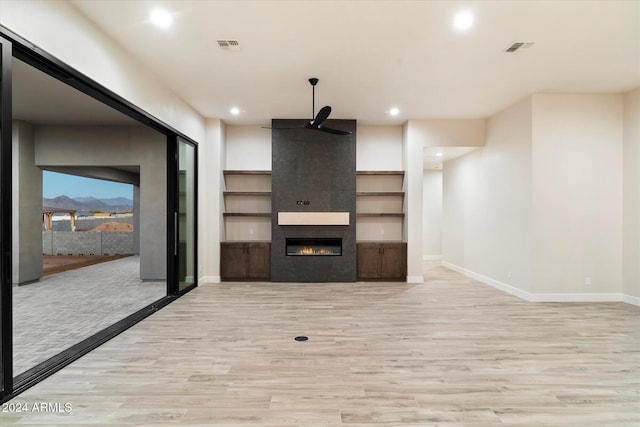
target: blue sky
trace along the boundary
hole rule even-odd
[[[58,196],[65,195],[71,198],[80,197],[94,197],[98,199],[104,199],[122,197],[133,199],[133,186],[129,184],[125,184],[102,180],[75,176],[47,171],[43,171],[43,198],[54,198]]]

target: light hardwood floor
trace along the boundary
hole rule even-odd
[[[15,404],[52,403],[71,404],[70,412],[0,413],[0,424],[63,426],[81,425],[296,426],[620,426],[640,426],[640,308],[622,303],[528,303],[440,267],[427,270],[425,284],[388,283],[314,284],[229,283],[202,286],[11,401]],[[294,342],[296,335],[308,335],[308,342]]]

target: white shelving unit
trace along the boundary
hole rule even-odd
[[[356,179],[356,241],[402,241],[403,233],[404,214],[403,209],[405,195],[403,191],[404,171],[358,171]]]
[[[271,241],[271,172],[262,170],[223,170],[225,186],[223,194],[224,200],[224,214],[223,212],[225,234],[224,241]]]

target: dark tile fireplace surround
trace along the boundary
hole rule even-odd
[[[356,120],[328,120],[326,126],[351,131],[351,135],[336,135],[305,129],[295,129],[306,124],[305,120],[277,120],[272,120],[272,225],[271,280],[275,282],[356,282],[356,245],[355,234],[356,184]],[[279,225],[278,212],[339,212],[348,213],[348,225]]]

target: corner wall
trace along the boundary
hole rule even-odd
[[[443,169],[443,264],[463,272],[474,274],[476,278],[493,280],[495,284],[514,293],[531,290],[531,236],[530,232],[531,214],[531,122],[532,106],[531,99],[527,98],[490,118],[486,123],[486,142],[484,147],[461,157],[445,163]]]
[[[625,193],[630,195],[625,206],[626,222],[623,229],[623,96],[615,94],[594,95],[574,94],[542,94],[533,96],[491,117],[488,122],[486,147],[444,165],[443,225],[443,264],[530,301],[623,301],[623,235],[632,235],[625,242],[625,270],[633,293],[638,261],[638,228],[632,228],[640,222],[637,213],[638,192],[637,157],[624,161],[627,169]],[[637,102],[633,95],[627,99],[633,107],[625,114],[637,117]],[[632,134],[637,135],[637,118],[624,126]],[[633,135],[626,146],[630,153],[636,153]]]
[[[623,242],[623,291],[625,301],[640,306],[640,88],[625,94],[624,99],[623,150],[623,185],[624,191],[623,198],[623,225],[624,229]]]

